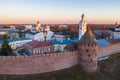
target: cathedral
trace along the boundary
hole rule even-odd
[[[25,38],[31,38],[32,40],[43,41],[47,41],[45,40],[49,41],[47,40],[52,40],[52,37],[54,34],[55,33],[50,30],[50,26],[46,25],[47,26],[41,26],[40,22],[38,20],[36,24],[36,25],[33,26],[30,31],[25,34]]]

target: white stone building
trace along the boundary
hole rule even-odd
[[[43,32],[33,33],[34,32],[29,32],[25,34],[25,38],[31,38],[33,40],[42,41],[46,40],[44,38],[44,36]]]
[[[32,40],[43,41],[48,40],[46,41],[52,40],[52,38],[54,34],[54,32],[50,31],[50,27],[47,25],[44,30],[45,31],[39,31],[43,29],[41,27],[38,27],[41,29],[37,31],[35,27],[32,28],[31,31],[25,34],[25,38],[31,38]],[[39,22],[38,21],[37,26],[40,26]],[[38,28],[37,27],[37,29],[38,29]]]
[[[32,39],[26,38],[21,38],[17,39],[10,39],[8,40],[9,44],[10,45],[12,49],[17,49],[15,48],[23,47],[23,45],[27,43],[32,41]],[[4,41],[0,40],[0,49],[1,47],[3,42]]]
[[[65,35],[61,35],[55,34],[54,36],[54,40],[61,41],[65,40],[66,35],[65,37]]]
[[[80,40],[82,36],[83,36],[87,29],[87,25],[84,14],[82,14],[81,19],[79,23],[79,40]]]
[[[120,39],[120,27],[116,28],[113,28],[109,30],[110,34],[111,34],[111,38],[118,39]]]
[[[111,37],[115,39],[119,39],[120,37],[120,31],[112,31],[111,33]]]

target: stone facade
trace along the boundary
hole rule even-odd
[[[77,64],[78,64],[78,52],[76,51],[74,52],[62,52],[58,54],[43,54],[28,56],[2,56],[0,58],[0,74],[14,74],[18,75],[31,74],[41,73],[53,71],[62,69],[71,67]]]
[[[98,48],[98,44],[96,39],[91,30],[88,28],[84,35],[83,35],[78,43],[79,55],[79,62],[85,71],[89,72],[93,72],[97,70],[97,58]]]
[[[50,53],[53,53],[54,49],[54,47],[51,42],[47,42],[39,41],[33,40],[35,41],[32,41],[28,43],[27,42],[24,46],[26,52],[33,55],[36,54]]]
[[[93,71],[97,70],[97,60],[98,46],[95,44],[80,44],[79,47],[80,51],[79,52],[79,62],[82,66],[85,71],[90,72],[95,72]]]
[[[98,49],[98,55],[96,56],[101,57],[106,56],[117,53],[120,53],[120,43],[115,43],[117,44],[113,44],[109,46],[103,47]]]

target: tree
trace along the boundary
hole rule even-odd
[[[3,40],[2,49],[1,47],[0,53],[6,56],[7,56],[12,53],[12,49],[8,43],[7,39],[7,35],[5,35],[3,36]]]

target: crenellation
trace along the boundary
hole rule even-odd
[[[2,56],[2,59],[7,59],[7,56]]]
[[[1,60],[3,56],[0,56],[0,58]]]
[[[12,56],[6,56],[7,59],[11,59]]]

